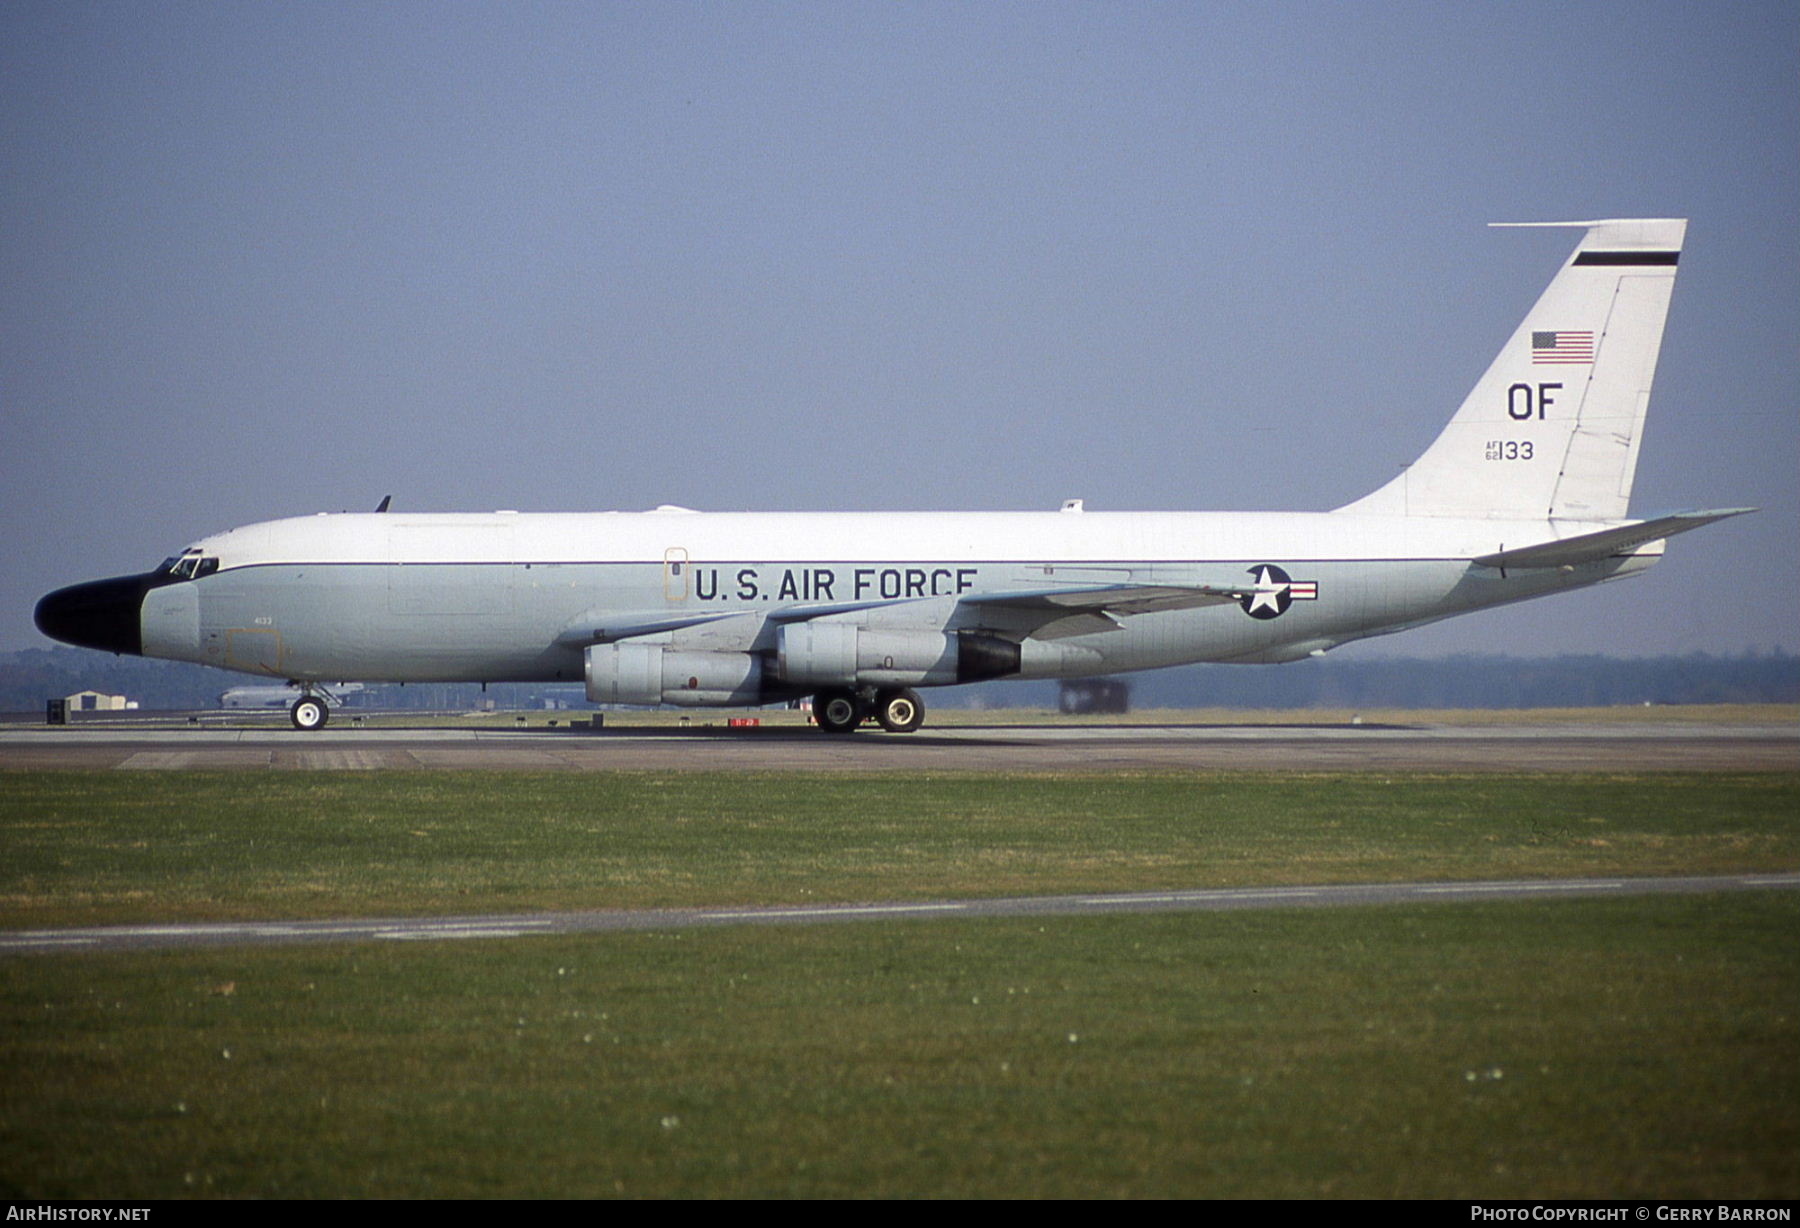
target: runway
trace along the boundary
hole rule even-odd
[[[1800,724],[1710,724],[1691,722],[1453,725],[1413,724],[1001,724],[931,727],[909,736],[867,731],[838,737],[803,728],[652,727],[492,729],[341,727],[310,733],[275,727],[224,728],[149,720],[60,728],[13,726],[0,729],[0,770],[418,770],[935,772],[948,771],[1055,773],[1192,770],[1315,772],[1358,771],[1800,771]]]
[[[582,933],[673,930],[730,925],[842,924],[852,922],[1215,911],[1667,894],[1800,888],[1800,873],[1676,878],[1632,878],[1277,887],[785,907],[570,912],[424,918],[388,918],[301,922],[175,923],[26,931],[0,931],[0,956],[173,948],[192,949],[353,942],[471,940]]]

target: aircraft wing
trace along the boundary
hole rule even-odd
[[[556,639],[559,644],[582,646],[620,641],[701,627],[710,624],[779,625],[870,609],[917,603],[913,601],[872,599],[862,601],[784,605],[765,611],[725,610],[673,615],[666,611],[638,612],[617,612],[601,608],[587,611],[570,622]]]
[[[1617,528],[1602,530],[1548,542],[1493,553],[1475,558],[1473,563],[1498,568],[1544,568],[1569,567],[1631,552],[1640,546],[1728,518],[1757,510],[1753,508],[1683,512]]]
[[[952,622],[966,629],[982,628],[1016,638],[1054,639],[1118,629],[1121,618],[1131,615],[1231,603],[1260,591],[1253,585],[1196,585],[1112,584],[1078,585],[994,593],[980,593],[934,600],[956,607]],[[571,621],[557,637],[559,643],[581,647],[733,622],[756,626],[800,622],[872,609],[922,605],[918,599],[788,605],[764,612],[720,611],[675,616],[666,611],[623,612],[593,609]]]
[[[1259,592],[1254,585],[1192,585],[1115,584],[1074,586],[1012,592],[973,594],[962,598],[959,606],[973,614],[975,623],[1006,633],[1046,640],[1117,629],[1124,616],[1233,603]]]
[[[684,629],[733,617],[733,612],[723,611],[689,615],[672,616],[665,612],[622,613],[599,609],[588,611],[570,622],[556,638],[557,643],[578,646],[606,643]]]

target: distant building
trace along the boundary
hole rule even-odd
[[[68,712],[87,711],[117,711],[138,709],[137,701],[128,700],[124,695],[111,695],[89,690],[80,692],[64,697]]]

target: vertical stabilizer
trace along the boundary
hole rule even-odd
[[[1367,514],[1522,519],[1618,520],[1625,519],[1643,425],[1686,224],[1683,219],[1647,219],[1501,225],[1584,227],[1585,236],[1439,437],[1411,467],[1385,486],[1339,511]]]

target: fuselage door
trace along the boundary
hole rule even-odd
[[[672,547],[665,550],[663,573],[663,583],[665,598],[671,602],[684,602],[688,598],[690,586],[688,553],[684,548]]]

